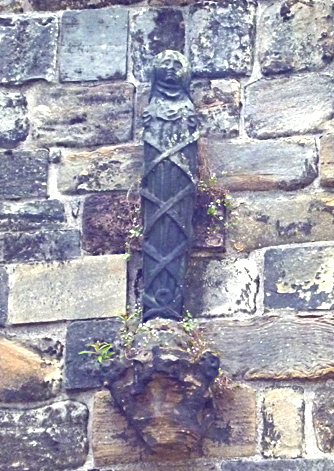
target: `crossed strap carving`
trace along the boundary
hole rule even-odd
[[[168,159],[180,169],[187,178],[189,183],[176,194],[166,201],[161,200],[146,188],[141,189],[141,194],[144,199],[154,204],[157,209],[150,219],[145,223],[143,253],[158,262],[150,274],[146,274],[145,285],[145,291],[143,295],[143,303],[148,309],[144,314],[146,320],[150,318],[158,316],[172,318],[178,318],[181,314],[174,311],[173,306],[178,306],[182,301],[182,293],[183,273],[175,272],[171,267],[172,262],[185,255],[188,249],[191,237],[191,227],[185,227],[183,218],[175,208],[185,197],[196,194],[196,186],[188,169],[183,167],[176,158],[176,154],[184,148],[198,139],[199,134],[196,132],[185,140],[157,156],[153,161],[148,164],[144,175],[144,179],[163,161]],[[163,216],[168,216],[176,225],[185,238],[169,253],[165,256],[159,253],[156,249],[149,241],[149,234]],[[155,292],[153,297],[149,292],[152,285],[164,269],[173,279],[175,283],[175,289],[173,293],[167,288],[162,287]]]

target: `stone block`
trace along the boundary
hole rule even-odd
[[[191,62],[193,71],[196,75],[216,78],[231,75],[250,75],[253,61],[253,48],[255,32],[255,2],[248,0],[227,0],[218,2],[198,2],[190,7],[189,40]]]
[[[255,408],[255,392],[252,388],[244,386],[237,386],[232,391],[226,392],[224,396],[216,399],[217,413],[217,419],[209,431],[209,437],[204,439],[202,455],[206,458],[212,458],[254,455],[256,442]],[[150,471],[167,469],[167,462],[165,465],[156,463],[152,469],[148,463],[159,459],[149,453],[138,439],[136,433],[116,407],[110,393],[105,391],[96,393],[94,401],[92,432],[92,443],[95,466],[100,467],[111,466],[115,464],[138,463],[145,462],[145,468]],[[169,470],[171,465],[170,461],[175,461],[171,468],[176,471],[186,471],[191,464],[191,471],[200,471],[204,466],[206,470],[215,470],[213,463],[206,465],[205,461],[198,464],[192,461],[182,464],[176,462],[180,459],[176,456],[168,456]]]
[[[93,9],[107,7],[109,6],[122,4],[125,5],[129,5],[136,4],[142,0],[52,0],[52,2],[49,0],[28,0],[34,10],[41,11],[52,11],[72,9],[80,10],[83,9]]]
[[[44,228],[59,228],[65,221],[64,205],[59,200],[43,200],[41,201],[14,202],[0,202],[0,230],[4,231],[8,230],[17,231],[23,231]]]
[[[85,463],[88,451],[87,428],[88,411],[86,405],[73,401],[63,401],[32,409],[0,409],[0,421],[2,425],[0,435],[2,445],[0,451],[0,471],[16,471],[20,469],[27,471],[50,471],[48,470],[58,471],[77,468]]]
[[[280,318],[276,316],[262,316],[245,321],[217,319],[202,323],[204,335],[212,349],[219,352],[221,361],[221,368],[231,377],[243,378],[247,380],[281,380],[302,379],[313,380],[331,375],[334,371],[332,356],[332,340],[334,333],[334,322],[332,318],[292,317]]]
[[[45,145],[54,145],[80,147],[89,147],[124,142],[132,139],[133,85],[126,83],[105,84],[87,87],[76,85],[48,87],[39,86],[36,90],[36,96],[29,95],[29,105],[31,110],[32,124],[32,135],[36,141]]]
[[[131,54],[133,65],[133,73],[136,78],[141,81],[149,81],[152,67],[152,60],[155,55],[167,49],[175,50],[183,52],[185,44],[185,30],[183,14],[180,10],[168,8],[162,9],[147,9],[132,13],[130,19],[130,34]]]
[[[230,191],[260,191],[277,189],[290,191],[305,187],[314,181],[317,176],[317,152],[314,139],[303,139],[252,141],[244,143],[209,138],[201,140],[200,151],[203,161],[208,162],[211,171],[216,173],[218,184]]]
[[[14,147],[26,139],[28,135],[29,125],[27,114],[27,104],[25,96],[21,92],[8,91],[3,89],[0,92],[0,147],[10,148]]]
[[[239,133],[239,125],[241,104],[240,85],[238,81],[234,80],[197,80],[191,84],[191,92],[195,105],[200,125],[202,136],[218,136],[220,138],[236,137]]]
[[[276,460],[267,459],[259,462],[249,461],[243,461],[223,462],[221,466],[221,471],[334,471],[334,461],[326,459],[274,459]]]
[[[87,350],[87,345],[98,341],[103,342],[113,343],[117,336],[119,330],[122,325],[122,321],[118,319],[107,319],[109,320],[80,321],[74,322],[70,324],[67,331],[66,342],[65,374],[64,381],[65,389],[83,389],[101,387],[101,379],[95,374],[97,360],[88,354],[78,354],[82,351]]]
[[[256,444],[257,440],[256,425],[256,394],[253,388],[243,385],[237,385],[221,391],[219,396],[214,396],[214,400],[216,415],[216,420],[209,429],[207,438],[204,439],[203,446],[203,452],[205,456],[212,458],[221,458],[251,456],[256,453]]]
[[[0,13],[8,12],[21,13],[23,10],[23,0],[0,0]]]
[[[3,239],[3,261],[6,263],[22,263],[30,261],[45,261],[60,260],[64,261],[81,256],[80,241],[80,232],[77,230],[59,230],[57,231],[41,231],[30,233],[5,233]]]
[[[86,151],[74,152],[72,151],[64,152],[60,168],[58,180],[58,188],[62,193],[75,194],[79,194],[91,192],[101,192],[117,190],[129,190],[134,184],[140,180],[143,163],[143,147],[140,145],[131,145],[114,147],[103,147],[90,152]]]
[[[7,16],[0,17],[0,83],[23,83],[30,80],[41,79],[52,81],[56,81],[56,63],[58,32],[58,20],[56,16],[50,15],[31,15]]]
[[[320,143],[320,182],[322,187],[326,187],[333,188],[334,186],[334,134],[326,134],[321,138]]]
[[[262,72],[266,75],[307,70],[316,70],[322,68],[334,59],[334,34],[332,26],[332,0],[318,0],[314,2],[286,2],[281,0],[266,7],[262,14],[258,30],[259,34],[259,58]]]
[[[256,309],[256,297],[258,292],[259,276],[255,261],[250,259],[228,260],[217,260],[213,259],[193,258],[190,263],[186,280],[185,299],[186,307],[194,316],[220,316],[225,317],[240,313],[253,314]]]
[[[1,378],[0,393],[0,401],[5,403],[18,402],[27,402],[48,400],[59,392],[59,386],[61,375],[60,366],[58,361],[52,361],[36,353],[31,349],[26,348],[23,344],[5,338],[0,335],[0,374]]]
[[[330,246],[313,246],[268,249],[265,254],[264,271],[264,303],[266,309],[291,309],[299,311],[304,311],[315,310],[324,311],[334,309],[334,292],[333,267],[334,247]]]
[[[265,391],[262,407],[262,411],[264,424],[262,435],[262,452],[265,457],[270,458],[298,458],[302,456],[304,436],[304,410],[305,406],[303,398],[303,391],[299,388],[278,388]]]
[[[136,200],[124,194],[111,194],[93,195],[86,198],[83,211],[83,249],[93,255],[99,255],[109,253],[124,253],[126,250],[125,244],[130,241],[129,232],[135,224],[141,224],[140,209],[140,198],[138,194]]]
[[[62,15],[60,50],[60,78],[62,82],[73,81],[79,81],[125,79],[126,74],[127,45],[128,27],[128,14],[125,9],[115,8],[89,11],[67,11]]]
[[[6,325],[5,324],[7,318],[8,308],[8,276],[6,270],[2,267],[0,267],[0,326]],[[0,254],[1,252],[1,242],[0,244]]]
[[[197,0],[149,0],[149,5],[156,6],[185,6],[194,3],[196,3]]]
[[[333,194],[312,192],[312,194],[283,195],[279,194],[255,194],[247,196],[233,197],[231,201],[231,209],[228,224],[229,239],[237,251],[249,251],[260,248],[285,244],[319,241],[329,241],[334,239],[331,228],[334,223],[334,201]]]
[[[48,159],[48,151],[43,149],[30,151],[13,150],[0,151],[0,199],[17,199],[31,197],[47,197]]]
[[[317,389],[315,394],[313,406],[313,422],[318,446],[321,451],[325,453],[332,453],[334,449],[334,389],[330,387],[322,387]]]
[[[246,113],[245,122],[247,133],[252,137],[262,139],[300,134],[321,132],[332,125],[331,121],[333,116],[334,104],[334,79],[330,76],[313,73],[306,74],[308,75],[287,77],[275,79],[261,79],[247,86],[246,91],[245,109]]]
[[[13,324],[57,321],[64,320],[111,317],[124,313],[126,304],[126,262],[121,255],[91,257],[65,262],[40,263],[29,265],[18,265],[14,270],[11,280],[11,289],[9,299],[9,322]]]

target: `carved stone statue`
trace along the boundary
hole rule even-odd
[[[192,233],[192,218],[196,195],[197,151],[197,140],[199,136],[194,106],[189,95],[190,69],[187,59],[179,52],[168,50],[157,55],[153,63],[151,96],[149,104],[143,115],[145,131],[144,136],[145,169],[142,185],[144,236],[143,251],[144,255],[143,268],[144,287],[143,302],[143,320],[146,321],[156,317],[181,320],[183,300],[182,291]]]

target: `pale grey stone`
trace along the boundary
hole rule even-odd
[[[110,317],[116,316],[125,312],[126,302],[126,261],[122,255],[114,255],[110,256],[88,257],[66,262],[41,263],[29,265],[17,265],[10,279],[11,287],[9,299],[9,322],[14,324],[23,323],[46,322],[52,321]]]
[[[332,0],[317,0],[313,2],[288,2],[280,0],[266,7],[262,14],[258,30],[259,40],[259,56],[262,72],[266,75],[296,71],[321,69],[333,60],[334,53],[333,6]]]
[[[273,460],[266,460],[258,462],[250,461],[240,461],[224,462],[221,466],[221,471],[334,471],[334,461],[326,459],[320,459],[316,460],[308,459],[277,459]]]
[[[190,49],[190,57],[193,71],[196,75],[214,77],[223,77],[229,75],[250,75],[253,61],[253,48],[255,33],[255,3],[251,0],[225,0],[218,2],[199,2],[190,7],[189,39]]]
[[[67,11],[62,15],[61,30],[60,55],[60,73],[61,81],[79,81],[124,79],[126,75],[127,43],[128,29],[128,14],[125,9],[115,8],[114,9]]]
[[[250,190],[250,191],[279,189],[288,191],[302,188],[312,183],[317,176],[317,151],[314,139],[274,140],[241,142],[233,141],[224,141],[216,137],[201,141],[200,151],[209,163],[210,170],[216,174],[218,184],[231,191]]]
[[[75,85],[48,87],[39,86],[35,91],[36,95],[30,94],[28,98],[31,112],[32,132],[33,137],[40,143],[47,146],[56,145],[75,147],[88,147],[126,142],[132,139],[133,96],[134,88],[132,84],[126,83],[115,83],[92,86],[83,86]]]
[[[151,8],[132,13],[130,17],[131,47],[131,53],[133,64],[133,73],[136,78],[141,81],[149,81],[151,73],[153,57],[159,53],[167,49],[175,50],[183,52],[185,44],[185,30],[183,14],[180,10],[171,8],[155,9]]]
[[[49,229],[58,227],[65,222],[65,213],[64,206],[59,200],[50,200],[19,202],[4,202],[0,203],[0,230],[6,231],[4,230],[22,231],[36,229],[41,227]]]
[[[29,409],[0,409],[0,439],[2,445],[0,449],[0,471],[50,471],[58,471],[75,469],[84,464],[88,453],[87,425],[88,417],[88,411],[86,405],[72,401],[61,401],[50,405]]]
[[[273,137],[289,136],[297,134],[318,133],[332,125],[331,121],[333,117],[334,107],[334,77],[313,73],[305,75],[274,79],[262,79],[246,87],[245,120],[247,133],[252,137],[262,139]]]
[[[229,239],[237,251],[250,251],[259,248],[287,244],[320,241],[333,241],[334,209],[334,200],[332,193],[313,192],[309,194],[296,194],[258,193],[244,196],[232,197],[228,223]]]
[[[266,309],[293,309],[299,311],[319,310],[324,311],[332,310],[334,307],[334,289],[333,270],[334,247],[321,245],[312,245],[310,246],[279,248],[268,249],[265,254],[264,279],[264,301]]]
[[[7,318],[8,306],[8,275],[5,269],[6,268],[0,267],[0,326],[3,326],[5,323]],[[1,245],[2,243],[0,239],[0,259],[2,250]]]
[[[44,14],[40,15],[30,15],[4,16],[0,16],[0,83],[23,83],[30,80],[39,79],[43,79],[49,81],[55,81],[56,77],[56,63],[58,28],[58,20],[56,16]]]
[[[47,197],[48,159],[48,151],[45,149],[38,149],[36,150],[28,150],[24,151],[18,150],[9,150],[0,152],[0,199],[17,199],[31,197]]]
[[[256,264],[253,260],[247,259],[231,260],[233,261],[195,258],[191,260],[187,275],[185,298],[186,307],[192,315],[201,316],[218,316],[225,317],[240,313],[245,313],[250,314],[255,312],[256,306],[256,298],[258,290],[259,276]]]
[[[313,422],[318,446],[321,451],[327,453],[332,453],[334,448],[334,389],[331,387],[322,387],[317,389],[315,395],[313,403]]]
[[[27,115],[27,104],[25,96],[21,93],[17,91],[9,91],[2,89],[4,90],[0,90],[0,147],[10,148],[14,147],[27,138],[29,129],[29,123]]]
[[[64,152],[60,168],[58,180],[58,187],[61,192],[72,194],[76,193],[80,194],[90,192],[100,192],[116,190],[128,190],[137,181],[139,181],[142,171],[143,161],[143,147],[140,145],[132,145],[113,147],[103,147],[90,152],[87,151],[77,152],[70,151]]]

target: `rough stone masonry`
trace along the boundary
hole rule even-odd
[[[334,354],[334,231],[334,13],[332,0],[231,0],[209,1],[173,0],[0,0],[0,471],[62,471],[145,471],[329,471],[334,470]],[[229,385],[217,399],[214,429],[191,460],[184,462],[175,453],[168,463],[147,452],[94,375],[94,360],[78,353],[93,341],[116,342],[122,325],[118,317],[139,300],[142,285],[140,243],[130,238],[138,217],[138,184],[142,170],[142,112],[149,98],[149,74],[151,58],[167,48],[183,52],[191,62],[193,73],[191,88],[201,125],[199,195],[195,216],[195,242],[185,292],[187,308],[197,318],[210,345],[218,351]],[[124,256],[131,246],[132,255],[128,262]]]

